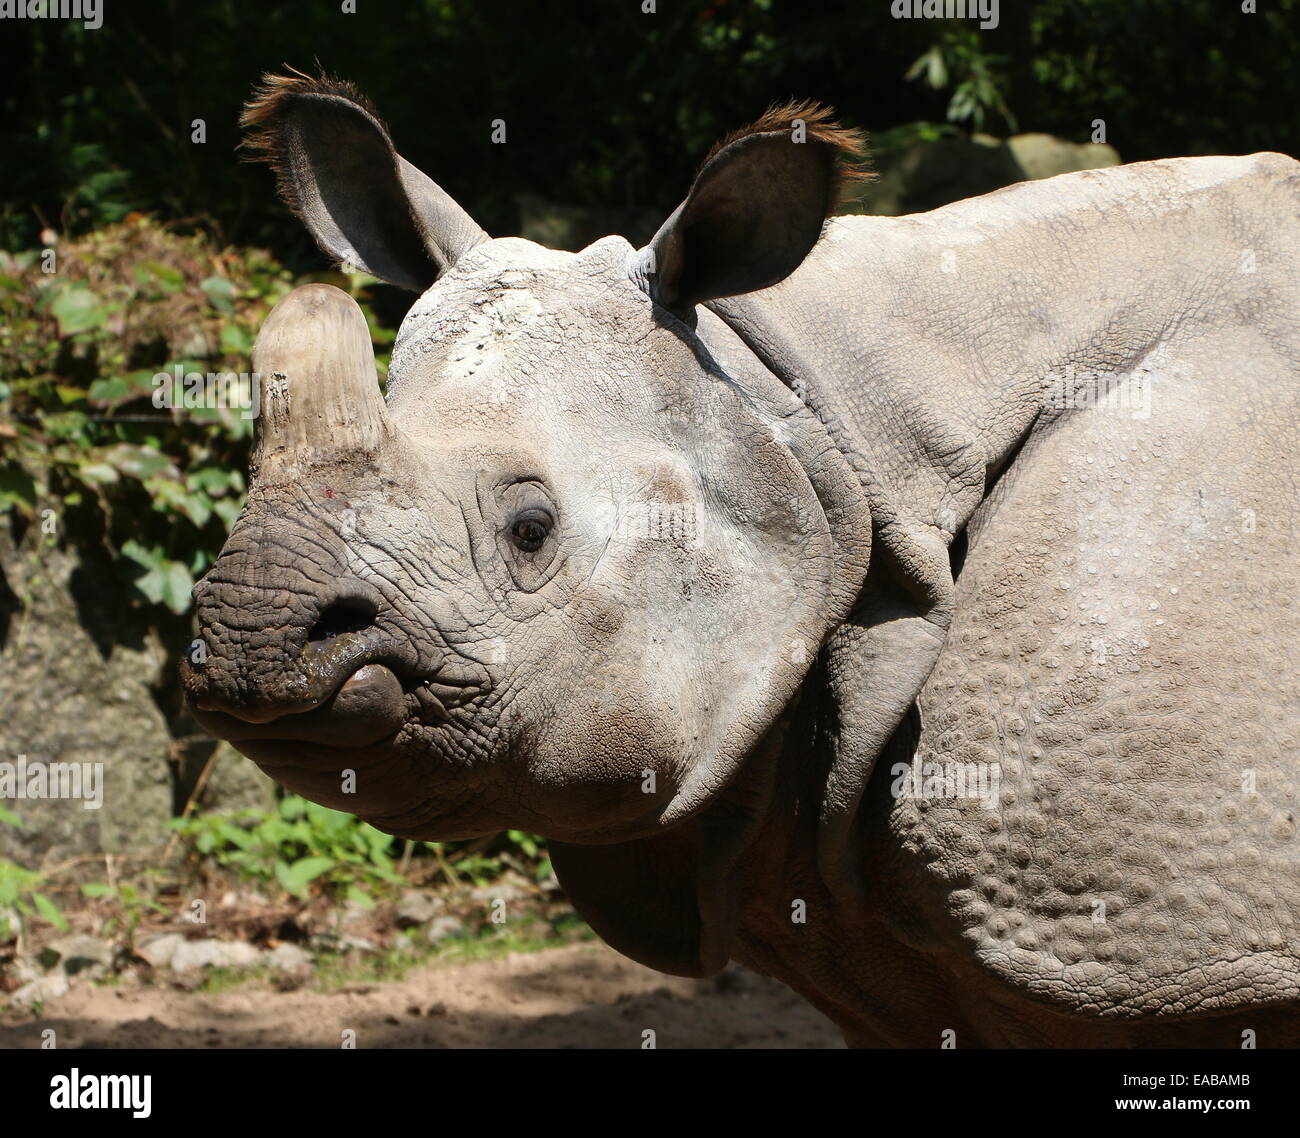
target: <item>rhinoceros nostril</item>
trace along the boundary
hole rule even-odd
[[[308,634],[309,643],[329,640],[343,633],[364,631],[372,625],[378,612],[378,605],[367,598],[354,597],[335,601],[326,608]]]

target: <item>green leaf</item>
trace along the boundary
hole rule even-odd
[[[162,512],[173,512],[182,514],[200,528],[205,525],[212,514],[212,504],[207,495],[190,493],[178,482],[167,479],[150,479],[144,483],[153,500],[154,508]]]
[[[213,503],[213,511],[223,522],[228,530],[232,528],[242,508],[241,503],[234,499],[225,498]]]
[[[122,554],[148,570],[159,567],[165,560],[165,555],[161,547],[156,546],[146,547],[134,539],[129,539],[123,543],[121,550]]]
[[[0,823],[13,826],[20,829],[24,828],[24,824],[20,818],[2,806],[0,806]]]
[[[207,296],[211,304],[220,311],[227,314],[233,314],[234,309],[233,305],[234,287],[231,281],[225,278],[217,277],[209,277],[200,283],[200,288]]]
[[[159,547],[145,547],[131,538],[122,545],[122,554],[147,570],[145,574],[134,581],[135,586],[151,603],[162,603],[177,615],[182,615],[190,609],[193,579],[185,563],[168,559]]]
[[[334,864],[333,859],[322,857],[313,857],[309,856],[297,860],[291,865],[284,862],[277,862],[275,869],[276,878],[285,889],[296,896],[303,896],[309,883],[332,868]]]
[[[165,572],[161,600],[175,614],[182,615],[188,611],[192,602],[192,592],[194,581],[186,565],[178,561],[169,561]]]
[[[255,843],[253,836],[241,826],[235,824],[222,822],[217,829],[218,834],[229,844],[241,849],[250,849]]]
[[[15,506],[30,514],[35,508],[38,496],[37,489],[32,475],[25,469],[13,465],[0,468],[0,508],[6,509]]]
[[[103,326],[109,314],[108,309],[103,306],[98,296],[85,285],[79,283],[61,290],[50,303],[50,311],[58,320],[60,338]]]
[[[190,471],[186,480],[189,487],[194,490],[200,490],[215,498],[223,496],[226,492],[232,490],[237,491],[242,490],[242,480],[236,471],[229,471],[217,466],[205,466]]]
[[[357,885],[353,884],[348,886],[345,892],[345,896],[347,900],[365,909],[373,909],[375,905],[375,900],[372,894]]]
[[[220,348],[223,353],[240,356],[245,356],[251,353],[253,346],[253,338],[248,330],[236,324],[228,323],[222,327],[220,339]]]
[[[86,883],[81,885],[81,891],[83,895],[89,898],[101,898],[113,895],[116,891],[112,886],[105,883]]]
[[[110,463],[122,474],[140,481],[159,476],[165,473],[171,477],[178,478],[179,474],[169,456],[152,448],[122,443],[106,449],[102,452],[104,460]]]
[[[56,905],[43,893],[33,892],[31,898],[37,910],[45,920],[63,932],[68,932],[69,925]]]
[[[136,273],[137,280],[144,285],[150,277],[157,283],[164,293],[170,294],[179,290],[184,285],[184,276],[180,271],[153,261],[149,261],[137,268]]]
[[[153,378],[155,373],[147,371],[136,371],[125,375],[116,375],[97,379],[92,382],[88,390],[88,397],[91,403],[100,407],[111,408],[138,398],[150,397],[155,389]]]
[[[119,481],[119,475],[116,469],[107,463],[89,462],[77,467],[77,472],[82,480],[100,485],[112,484]]]

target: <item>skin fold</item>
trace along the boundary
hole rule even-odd
[[[546,835],[561,883],[594,929],[619,951],[667,972],[707,976],[734,958],[795,987],[863,1045],[1123,1046],[1280,1046],[1300,1043],[1295,628],[1297,163],[1278,154],[1164,161],[1065,175],[905,218],[830,217],[852,138],[812,105],[778,109],[714,149],[682,204],[644,250],[611,236],[574,255],[484,234],[442,190],[399,157],[375,113],[345,83],[271,79],[247,114],[287,199],[327,252],[422,293],[401,327],[382,401],[364,319],[347,295],[318,284],[295,291],[268,318],[254,356],[265,390],[248,505],[195,594],[206,658],[181,676],[197,718],[291,789],[405,837],[450,841],[517,827]],[[984,779],[981,795],[951,792],[954,767]]]

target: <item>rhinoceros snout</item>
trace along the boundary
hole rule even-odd
[[[190,707],[203,726],[232,742],[275,737],[338,745],[361,745],[398,729],[405,713],[405,696],[399,676],[405,653],[378,624],[383,602],[376,589],[362,581],[344,579],[269,588],[240,579],[249,575],[217,563],[213,577],[196,590],[200,635],[190,656],[182,663],[182,677]]]

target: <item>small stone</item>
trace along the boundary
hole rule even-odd
[[[518,883],[504,876],[490,885],[481,887],[471,890],[469,895],[471,899],[489,906],[498,900],[509,902],[520,900],[528,896],[530,892]]]
[[[226,967],[241,968],[250,967],[258,963],[262,956],[262,952],[254,946],[248,943],[240,941],[219,942],[220,948],[221,964]]]
[[[338,933],[327,930],[315,934],[310,937],[308,943],[313,953],[338,953],[343,951],[343,939]]]
[[[314,963],[311,955],[299,946],[286,942],[279,944],[265,956],[265,960],[272,968],[282,971],[292,971],[299,968],[308,967]]]
[[[97,978],[104,975],[112,966],[115,954],[113,948],[106,942],[90,935],[72,935],[52,942],[43,951],[39,959],[47,969],[58,965],[67,976],[83,974],[89,978]]]
[[[10,998],[14,1004],[30,1008],[61,996],[67,993],[69,986],[66,974],[60,969],[32,981],[17,990]]]
[[[154,968],[165,968],[171,961],[177,949],[186,940],[181,934],[171,933],[151,937],[137,948],[136,953]]]
[[[42,977],[45,973],[31,961],[19,958],[13,966],[12,977],[19,982],[20,986],[36,980]]]
[[[461,920],[453,916],[443,916],[437,918],[430,923],[426,932],[426,938],[431,944],[447,939],[464,937],[466,933],[465,926]]]
[[[442,899],[423,892],[409,890],[403,893],[397,904],[395,912],[395,922],[399,928],[411,928],[426,924],[438,916],[445,904]]]
[[[186,940],[176,947],[170,958],[170,966],[172,971],[180,973],[204,967],[225,965],[226,960],[224,947],[219,941],[210,939]]]
[[[354,900],[348,900],[344,904],[341,916],[341,925],[345,928],[355,923],[362,922],[368,923],[372,916],[372,908]]]

